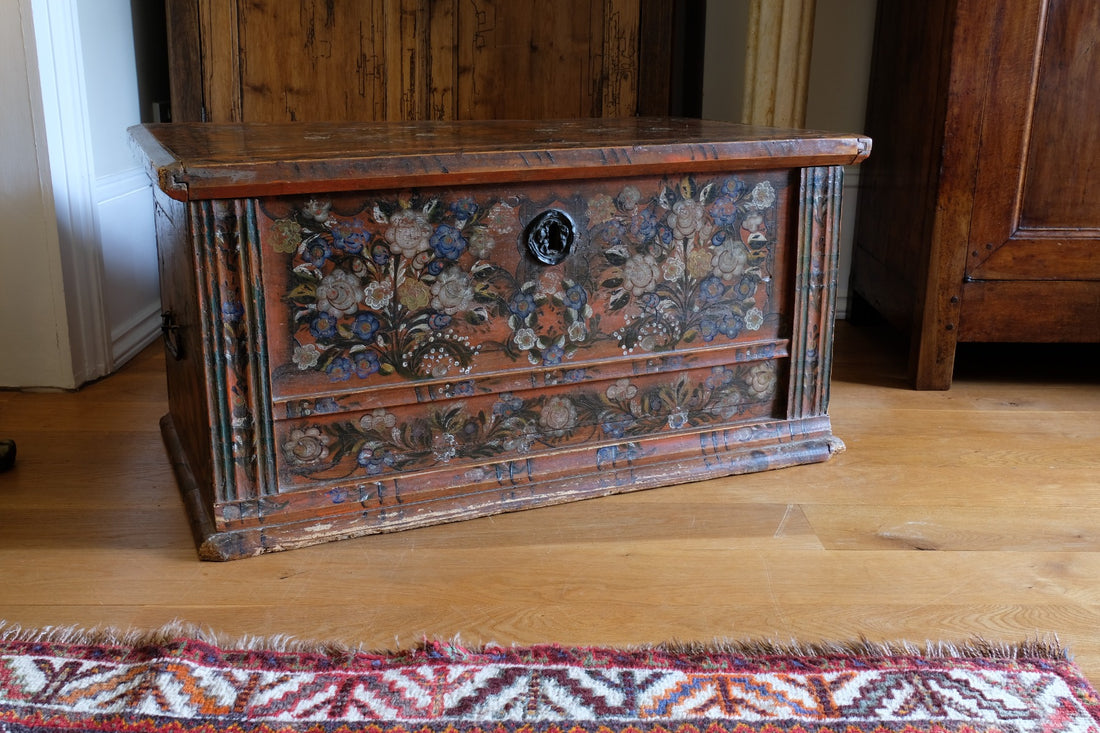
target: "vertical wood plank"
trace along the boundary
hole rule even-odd
[[[224,122],[238,122],[243,120],[241,74],[243,49],[239,37],[239,12],[237,0],[201,0],[199,6],[199,26],[204,96],[203,121]]]
[[[457,114],[458,24],[457,0],[437,0],[428,5],[429,41],[428,57],[429,103],[429,118],[437,120],[454,120]]]
[[[594,116],[613,117],[632,116],[637,108],[640,10],[638,0],[606,0],[602,5],[602,39],[593,39],[592,55],[601,61],[599,74],[593,78],[597,88],[593,91],[594,105]]]
[[[170,97],[174,121],[202,121],[203,98],[202,57],[199,21],[199,0],[166,0],[166,26],[170,75]]]

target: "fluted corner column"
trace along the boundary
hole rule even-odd
[[[746,47],[746,63],[742,121],[749,124],[796,128],[804,127],[816,0],[751,0]]]

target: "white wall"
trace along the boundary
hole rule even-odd
[[[75,387],[64,293],[60,246],[54,211],[37,66],[30,0],[0,3],[0,123],[3,139],[0,149],[0,253],[0,385]]]

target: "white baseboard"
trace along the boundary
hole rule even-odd
[[[159,337],[161,321],[161,310],[159,302],[142,313],[136,314],[129,322],[121,324],[112,329],[111,338],[111,345],[112,357],[116,369],[134,357]]]

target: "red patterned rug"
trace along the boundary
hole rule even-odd
[[[32,632],[0,626],[0,733],[51,730],[102,731],[373,731],[377,733],[557,732],[561,733],[1023,733],[1100,732],[1100,699],[1057,645],[1036,642],[1008,648],[979,642],[962,648],[859,644],[800,648],[740,644],[706,648],[677,645],[630,651],[595,648],[529,647],[487,647],[474,651],[449,643],[427,643],[416,649],[388,655],[267,640],[221,648],[208,635],[161,632],[141,637],[59,631]]]

